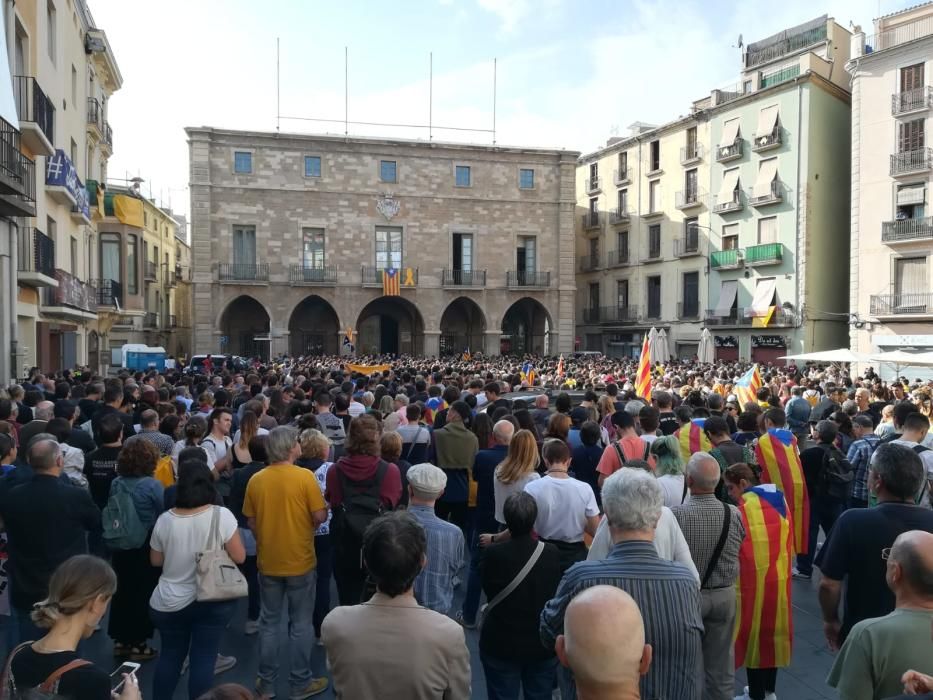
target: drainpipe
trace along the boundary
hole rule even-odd
[[[18,287],[17,277],[18,273],[18,226],[14,220],[9,219],[7,223],[7,234],[9,238],[9,252],[8,260],[10,267],[8,294],[9,299],[10,321],[10,379],[19,379],[18,366],[18,328],[17,309]],[[9,73],[13,74],[15,33],[14,28],[14,0],[5,0],[3,9],[4,25],[8,55],[7,54]]]
[[[800,306],[800,272],[801,268],[799,260],[800,250],[800,211],[801,200],[800,196],[801,184],[801,144],[802,108],[802,84],[797,82],[798,102],[797,138],[798,142],[796,165],[796,194],[795,249],[795,262],[796,270],[794,287],[795,291],[795,311],[800,321],[796,326],[797,330],[801,328],[805,329],[803,317],[803,311]]]

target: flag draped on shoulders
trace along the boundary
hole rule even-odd
[[[738,505],[747,534],[739,550],[739,577],[737,583],[735,642],[735,665],[750,668],[778,668],[790,665],[792,652],[793,624],[791,608],[791,571],[793,552],[792,529],[784,496],[772,483],[747,489]]]
[[[680,444],[681,455],[686,463],[693,454],[701,451],[708,452],[713,448],[704,430],[705,423],[705,419],[693,419],[689,424],[684,426],[674,433]]]
[[[533,364],[529,361],[526,361],[523,365],[520,374],[521,380],[531,386],[534,384],[536,375]]]
[[[810,513],[810,507],[806,484],[795,437],[791,432],[785,429],[770,429],[758,439],[755,449],[756,460],[762,471],[761,480],[763,484],[772,484],[783,493],[788,506],[795,550],[799,554],[806,554],[808,550],[808,540]]]
[[[635,386],[636,392],[638,397],[650,400],[651,396],[651,368],[650,345],[648,335],[646,334],[643,341],[642,348],[636,375]]]
[[[762,380],[757,364],[755,364],[735,383],[734,391],[740,403],[740,407],[744,407],[744,404],[750,402],[757,402],[757,392],[762,386]]]

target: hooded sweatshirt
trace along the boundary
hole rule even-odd
[[[366,455],[344,455],[335,463],[334,467],[328,470],[326,477],[326,491],[325,498],[332,509],[340,505],[344,499],[343,491],[338,472],[343,474],[348,481],[353,482],[365,481],[374,477],[381,457]],[[384,504],[391,509],[397,505],[401,496],[401,477],[398,467],[394,464],[389,464],[380,486],[380,495]]]

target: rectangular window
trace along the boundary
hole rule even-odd
[[[617,203],[618,211],[617,213],[621,216],[626,214],[628,211],[628,193],[627,189],[620,189],[617,194],[618,199]]]
[[[393,268],[398,269],[402,267],[402,227],[376,227],[376,245],[375,266],[379,269],[386,269]]]
[[[534,178],[534,169],[520,169],[519,174],[519,185],[520,189],[533,189],[535,185]]]
[[[72,104],[76,106],[78,102],[77,91],[77,71],[74,65],[72,65],[71,70],[71,90]]]
[[[55,220],[51,217],[47,216],[46,230],[46,234],[58,245],[57,238],[57,224]]]
[[[649,170],[651,172],[660,170],[660,140],[655,140],[650,142],[649,149]]]
[[[739,224],[732,224],[722,227],[722,250],[734,250],[738,249],[739,229]]]
[[[617,280],[616,291],[617,300],[616,302],[618,308],[627,308],[629,305],[629,280],[625,279],[626,280]]]
[[[105,281],[110,280],[118,282],[122,281],[121,268],[121,240],[119,234],[109,233],[100,233],[100,240],[101,272],[101,279]],[[129,254],[127,256],[127,269],[131,271],[131,260]]]
[[[234,154],[234,172],[238,174],[248,174],[252,173],[252,153],[247,151],[236,151]]]
[[[595,181],[598,177],[598,163],[590,163],[590,177],[591,181]]]
[[[618,156],[619,179],[625,178],[628,170],[628,152],[621,152]]]
[[[305,156],[304,161],[304,177],[313,177],[317,178],[321,177],[321,156]]]
[[[617,233],[617,249],[620,262],[627,262],[629,258],[629,231],[621,231]]]
[[[456,271],[467,272],[471,272],[473,259],[472,251],[473,243],[473,235],[466,233],[453,233],[453,269]]]
[[[393,183],[397,182],[397,162],[390,160],[380,160],[380,180],[384,182]]]
[[[661,276],[652,276],[647,278],[647,314],[648,318],[657,319],[661,317]]]
[[[589,210],[591,215],[596,215],[598,212],[598,198],[591,198],[589,201]]]
[[[126,265],[127,267],[127,293],[132,294],[138,294],[138,262],[139,258],[138,253],[138,236],[131,234],[128,237]],[[119,263],[117,266],[117,277],[113,278],[119,280]]]
[[[457,165],[455,168],[455,183],[457,187],[471,187],[471,170],[470,166]]]
[[[778,236],[777,217],[766,217],[758,220],[758,244],[778,243]]]
[[[927,267],[927,261],[925,257],[916,257],[912,258],[903,258],[895,260],[895,292],[897,296],[922,294],[929,291]],[[905,306],[913,303],[908,299],[897,302],[899,306]]]
[[[697,201],[698,195],[698,173],[697,169],[692,169],[685,172],[685,202],[693,202]]]
[[[70,239],[70,271],[73,276],[78,277],[78,242],[76,237],[72,236]]]
[[[698,158],[697,127],[692,127],[686,130],[686,134],[685,153],[686,159]]]
[[[687,318],[696,318],[699,314],[699,299],[698,295],[699,289],[699,272],[694,271],[683,274],[682,305],[682,317]]]
[[[325,233],[323,228],[302,228],[302,238],[303,244],[302,255],[303,267],[311,269],[323,269],[325,262]]]
[[[898,124],[898,152],[902,153],[919,150],[924,148],[924,128],[925,120],[922,118]]]
[[[598,309],[600,306],[600,287],[599,283],[591,283],[588,290],[589,296],[589,309]]]
[[[599,244],[599,238],[592,238],[588,240],[588,252],[591,263],[594,267],[598,265],[600,255]]]
[[[684,219],[684,236],[685,252],[697,252],[699,245],[699,236],[698,219],[694,217]]]
[[[924,64],[920,63],[910,66],[904,67],[900,69],[900,92],[906,92],[912,90],[923,88],[924,84]]]
[[[48,0],[47,5],[47,31],[48,55],[54,64],[56,60],[57,50],[57,12],[52,0]]]
[[[654,224],[649,226],[648,232],[649,236],[649,258],[657,258],[661,256],[661,224]]]
[[[534,272],[536,269],[536,239],[532,236],[519,236],[518,243],[516,264],[518,272]]]
[[[661,204],[660,199],[661,192],[660,189],[660,180],[654,180],[649,183],[649,213],[654,213],[660,211]]]
[[[253,267],[256,263],[256,235],[255,226],[233,226],[233,264]]]

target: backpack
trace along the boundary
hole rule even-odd
[[[383,514],[386,509],[380,496],[381,486],[389,465],[383,460],[379,460],[376,472],[372,478],[362,481],[350,481],[338,464],[334,465],[340,483],[343,496],[342,502],[332,509],[330,531],[333,536],[334,548],[347,552],[361,552],[364,532],[371,522]]]
[[[155,471],[153,475],[155,479],[161,483],[166,488],[175,484],[176,479],[173,467],[171,456],[162,456],[157,463]]]
[[[346,435],[343,422],[341,418],[331,413],[318,415],[318,419],[324,434],[331,442],[335,447],[344,445]],[[325,416],[331,417],[325,421]]]
[[[855,474],[849,461],[838,449],[832,447],[825,449],[820,473],[819,490],[822,495],[845,501],[849,496]]]
[[[148,531],[144,526],[137,512],[132,494],[133,489],[128,486],[124,480],[118,478],[111,484],[111,492],[107,503],[102,512],[103,539],[108,548],[116,550],[128,550],[140,548],[146,541]]]

